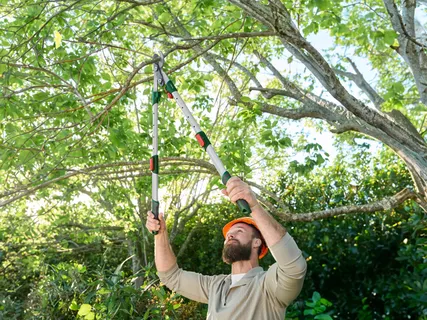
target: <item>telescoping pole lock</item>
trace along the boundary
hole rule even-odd
[[[164,57],[162,53],[159,53],[159,55],[155,54],[153,59],[158,61],[153,64],[154,76],[154,85],[152,94],[153,116],[153,149],[152,156],[150,159],[150,169],[152,172],[152,212],[157,220],[158,219],[159,211],[158,186],[159,165],[158,156],[158,104],[160,100],[161,94],[158,88],[163,86],[169,98],[173,98],[182,110],[186,118],[196,135],[196,138],[200,145],[208,154],[219,174],[224,185],[226,185],[228,180],[231,178],[231,174],[225,169],[220,159],[216,153],[206,134],[204,133],[181,97],[172,81],[168,77],[162,68],[164,61]],[[251,210],[246,200],[240,199],[237,204],[241,212],[246,214],[250,214]]]

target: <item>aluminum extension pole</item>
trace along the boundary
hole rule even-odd
[[[158,86],[164,86],[164,81],[161,76],[159,78],[161,68],[163,64],[163,55],[160,61],[154,64],[153,68],[154,72],[154,81],[152,97],[152,111],[153,131],[152,152],[152,156],[150,159],[150,169],[152,172],[152,201],[151,210],[155,218],[155,219],[159,220],[159,199],[158,195],[159,179],[158,143],[158,105],[160,98],[160,93],[158,90]],[[154,230],[153,234],[157,234],[158,232]],[[156,58],[156,55],[153,57]]]
[[[226,185],[227,182],[231,177],[230,173],[225,169],[220,159],[216,153],[207,136],[202,130],[183,100],[182,99],[175,86],[162,69],[163,62],[159,67],[160,74],[159,76],[164,84],[169,97],[173,97],[181,108],[184,114],[186,119],[190,124],[193,130],[196,134],[196,137],[201,147],[205,149],[218,172],[221,178],[223,184]],[[241,212],[246,214],[250,214],[251,210],[246,200],[241,199],[236,202]],[[154,104],[154,97],[153,102]],[[154,106],[153,111],[154,113]]]

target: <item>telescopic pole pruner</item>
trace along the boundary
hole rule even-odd
[[[156,219],[158,219],[159,210],[158,187],[159,182],[158,178],[159,172],[158,147],[158,104],[160,100],[161,94],[159,87],[163,87],[169,98],[174,99],[182,110],[186,119],[190,124],[201,147],[206,151],[219,174],[224,185],[226,185],[231,176],[229,172],[224,167],[220,159],[216,153],[207,136],[202,130],[190,111],[181,97],[172,81],[168,77],[162,68],[164,63],[164,57],[162,53],[159,53],[159,55],[155,54],[153,58],[158,61],[153,64],[154,76],[154,85],[152,94],[153,114],[153,149],[152,156],[150,159],[150,169],[152,172],[152,211]],[[250,214],[251,210],[245,199],[239,199],[237,204],[241,212],[246,214]]]

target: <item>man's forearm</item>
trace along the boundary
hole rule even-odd
[[[267,211],[263,209],[259,203],[257,205],[251,208],[252,212],[251,215],[254,220],[259,228],[262,235],[267,244],[268,248],[272,246],[280,241],[286,233],[286,229],[271,216]]]
[[[169,239],[166,231],[162,233],[155,236],[155,261],[156,267],[158,272],[164,272],[170,270],[176,263],[176,258],[169,243]]]

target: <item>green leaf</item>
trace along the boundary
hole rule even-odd
[[[322,10],[324,10],[328,9],[329,3],[329,1],[327,0],[316,0],[315,3],[318,8]]]
[[[326,306],[332,306],[332,303],[326,299],[325,298],[321,298],[320,301],[320,303]],[[328,238],[328,243],[329,241],[329,236]]]
[[[282,147],[290,147],[292,144],[292,142],[290,138],[288,137],[283,138],[279,139],[279,143],[280,143]]]
[[[394,92],[398,94],[402,94],[405,90],[405,88],[401,82],[396,82],[394,83],[393,83],[392,87]]]
[[[304,315],[314,315],[315,313],[313,309],[308,309],[304,310]]]
[[[312,299],[314,302],[318,302],[321,298],[321,294],[320,296],[319,292],[315,291],[313,294]]]
[[[62,40],[62,36],[58,31],[54,31],[54,36],[55,48],[58,49],[61,45]]]
[[[79,310],[79,308],[77,303],[74,298],[71,304],[70,303],[69,309],[75,311]]]
[[[112,291],[105,288],[101,288],[101,289],[97,291],[97,294],[103,295],[108,294],[112,293],[110,292]]]
[[[153,72],[153,66],[151,65],[149,65],[145,67],[143,72],[146,74],[152,74]]]
[[[0,75],[7,70],[8,66],[6,64],[0,63]]]
[[[397,40],[397,35],[395,31],[393,30],[386,30],[384,33],[384,42],[389,45],[393,45],[395,40],[396,38]]]
[[[85,316],[91,312],[91,308],[92,308],[90,304],[82,304],[78,312],[78,315],[83,316]]]
[[[311,22],[308,26],[303,29],[303,31],[304,35],[308,35],[312,33],[316,33],[315,34],[319,31],[319,24],[316,22]]]
[[[32,151],[26,150],[21,150],[19,153],[18,160],[20,164],[24,164],[31,160],[32,155]]]
[[[158,19],[162,24],[165,24],[172,20],[172,19],[171,15],[167,12],[165,12],[161,14]]]
[[[113,276],[112,276],[111,280],[114,284],[118,282],[119,277],[118,276],[124,264],[133,257],[133,255],[127,258],[118,266],[114,272]]]

